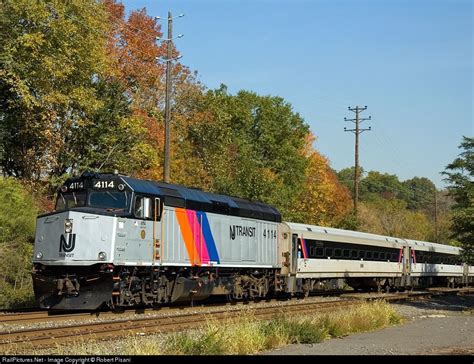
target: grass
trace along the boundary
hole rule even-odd
[[[245,311],[239,318],[229,318],[223,321],[209,319],[198,329],[164,335],[158,334],[148,336],[132,335],[120,340],[104,342],[80,339],[66,346],[58,346],[46,352],[38,352],[34,354],[84,355],[98,354],[107,355],[115,354],[128,355],[236,355],[248,355],[296,343],[302,343],[306,344],[317,343],[332,337],[340,337],[353,333],[369,331],[400,323],[401,318],[390,305],[382,301],[375,301],[328,313],[317,313],[309,315],[300,315],[296,312],[289,312],[281,313],[266,321],[258,320],[252,310]]]

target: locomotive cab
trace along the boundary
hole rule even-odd
[[[33,261],[34,265],[33,276],[35,295],[41,307],[60,309],[95,309],[111,298],[113,287],[114,260],[122,255],[126,247],[125,241],[138,244],[130,249],[142,253],[134,254],[137,262],[150,258],[153,253],[153,236],[159,234],[158,227],[153,222],[159,220],[161,208],[160,199],[134,193],[133,189],[118,174],[100,174],[86,173],[78,178],[69,179],[59,189],[54,211],[38,216],[36,227]]]

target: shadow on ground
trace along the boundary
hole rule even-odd
[[[427,299],[412,301],[406,301],[398,303],[399,305],[415,307],[421,309],[425,309],[451,311],[470,311],[474,310],[474,295],[460,295],[458,296],[450,296],[434,297]]]

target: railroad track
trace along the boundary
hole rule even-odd
[[[22,330],[9,333],[0,333],[0,351],[5,352],[12,348],[18,349],[25,348],[43,348],[65,343],[71,343],[78,335],[84,340],[118,338],[134,334],[139,334],[143,335],[160,332],[172,332],[197,327],[210,318],[219,321],[240,317],[247,307],[241,307],[224,310],[218,310],[210,312],[200,312],[186,313],[174,316],[170,315],[159,317],[144,318],[121,320],[106,322],[81,324],[71,327],[58,327]],[[290,310],[301,314],[319,311],[331,311],[338,307],[350,306],[361,302],[360,300],[350,299],[319,302],[286,304],[282,306],[272,307],[252,307],[256,319],[268,319],[278,313]]]
[[[177,311],[189,309],[189,305],[178,305],[176,306],[165,306],[157,308],[126,309],[120,312],[102,311],[83,312],[51,311],[42,310],[29,312],[12,312],[0,313],[0,323],[14,324],[61,321],[72,320],[77,321],[98,318],[115,318],[124,313],[133,313],[140,314],[155,313],[165,311]],[[433,295],[460,294],[470,294],[474,293],[474,288],[449,289],[443,288],[431,288],[426,291],[418,292],[419,291],[383,294],[379,293],[343,293],[339,292],[340,297],[352,298],[375,299],[384,299],[388,301],[393,301],[429,297]],[[216,302],[199,305],[193,308],[194,310],[203,309],[208,307],[221,306],[226,303],[221,302]]]
[[[81,323],[74,326],[64,326],[43,328],[25,329],[12,332],[0,333],[0,352],[6,352],[10,349],[42,348],[70,342],[81,336],[82,340],[119,338],[133,334],[145,335],[160,332],[172,332],[196,327],[202,324],[206,319],[221,320],[239,317],[247,307],[246,305],[236,305],[225,308],[209,311],[209,307],[196,307],[185,310],[169,307],[162,317],[152,317],[132,318],[103,322]],[[340,296],[338,300],[304,302],[287,302],[278,306],[253,306],[252,311],[257,319],[267,319],[280,312],[292,311],[302,314],[318,311],[322,312],[356,304],[368,300],[383,299],[387,301],[396,301],[454,294],[465,294],[474,293],[474,288],[467,289],[435,290],[421,292],[408,292],[396,294],[345,294]],[[38,312],[34,313],[22,313],[16,320],[9,314],[0,315],[0,319],[10,317],[10,322],[38,320],[68,320],[72,319],[76,320],[94,317],[98,314],[103,318],[113,314],[117,318],[117,313],[105,312],[92,314],[88,313],[57,315],[50,315],[46,312]]]

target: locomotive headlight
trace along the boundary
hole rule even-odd
[[[38,252],[37,252],[35,256],[37,260],[38,259],[42,259],[43,255],[44,254],[40,251]]]
[[[107,255],[106,254],[105,252],[100,252],[98,255],[98,259],[101,260],[106,260]]]
[[[72,228],[73,224],[72,225],[72,220],[68,219],[66,219],[65,222],[64,226],[65,228],[65,233],[70,233],[72,232]]]

